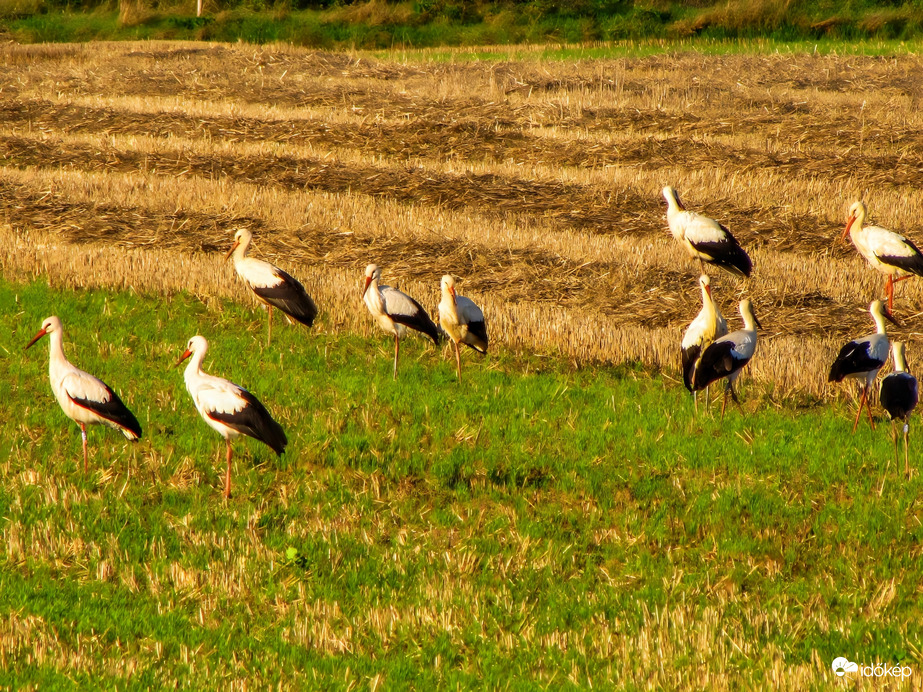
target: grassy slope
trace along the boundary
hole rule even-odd
[[[889,42],[918,41],[923,29],[923,12],[917,3],[856,2],[852,3],[784,3],[744,0],[713,4],[657,3],[652,7],[582,3],[520,3],[360,2],[340,4],[324,9],[289,10],[284,3],[272,5],[256,1],[206,3],[203,17],[194,16],[195,2],[121,2],[121,13],[110,3],[84,3],[85,11],[75,12],[65,3],[42,4],[26,0],[0,0],[0,28],[20,42],[53,42],[162,39],[169,40],[243,41],[260,44],[282,42],[324,49],[385,49],[398,47],[483,46],[539,43],[564,45],[605,41],[736,41],[769,40],[777,42],[848,43],[872,40]]]
[[[414,338],[406,348],[399,382],[391,381],[389,344],[384,336],[369,340],[280,327],[273,348],[261,353],[266,318],[234,304],[207,307],[191,297],[164,299],[0,284],[0,322],[8,335],[0,360],[5,414],[0,418],[0,490],[3,524],[0,618],[4,659],[0,685],[115,684],[129,674],[136,684],[182,683],[216,690],[244,677],[257,685],[321,678],[328,684],[415,681],[422,687],[487,680],[639,685],[662,663],[666,680],[681,686],[708,670],[720,681],[765,680],[773,661],[811,667],[813,651],[825,666],[839,654],[861,662],[909,660],[921,633],[920,476],[906,483],[894,471],[887,432],[848,434],[847,411],[777,409],[765,402],[752,415],[694,419],[686,392],[656,376],[625,369],[572,370],[552,360],[495,354],[484,362],[465,354],[468,380],[458,388],[451,366]],[[205,369],[250,387],[281,420],[292,442],[282,461],[254,442],[238,442],[232,501],[221,499],[221,440],[198,419],[173,363],[196,331],[213,338]],[[50,312],[64,318],[66,354],[121,392],[145,428],[145,439],[134,447],[110,430],[91,429],[91,476],[81,474],[79,434],[54,403],[47,381],[47,344],[20,351]]]

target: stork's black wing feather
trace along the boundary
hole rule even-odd
[[[102,383],[109,395],[109,401],[103,402],[68,395],[71,401],[82,408],[89,410],[116,425],[125,431],[126,437],[133,440],[141,438],[142,434],[142,429],[137,419],[108,385]]]
[[[828,377],[828,382],[840,382],[846,377],[854,374],[867,372],[881,368],[883,363],[871,356],[868,349],[869,345],[867,341],[852,341],[843,346],[837,358],[832,365]]]
[[[477,352],[482,354],[486,354],[488,347],[488,335],[485,321],[475,321],[467,323],[467,330],[469,335],[475,338],[475,343],[464,342],[468,347]]]
[[[292,318],[307,326],[311,326],[318,313],[317,307],[300,282],[279,268],[274,268],[275,275],[280,279],[280,283],[271,287],[252,287],[255,294],[269,304],[279,309]]]
[[[689,391],[693,393],[693,376],[695,371],[696,363],[701,353],[701,345],[695,344],[688,348],[682,349],[682,371],[684,384]]]
[[[882,380],[880,392],[880,399],[882,406],[889,414],[892,420],[897,419],[906,420],[910,415],[918,403],[918,387],[916,378],[905,372],[896,372],[888,375]]]
[[[241,388],[239,393],[248,404],[238,412],[228,413],[209,411],[208,416],[214,420],[224,423],[238,432],[249,436],[269,446],[277,455],[281,455],[287,445],[287,438],[281,426],[276,422],[258,399],[246,390]]]
[[[737,275],[749,277],[752,271],[752,261],[746,252],[726,227],[720,225],[726,234],[726,240],[715,242],[710,241],[702,242],[691,242],[696,251],[706,256],[705,261],[725,269]]]
[[[693,387],[696,391],[700,390],[723,377],[727,377],[743,367],[749,362],[749,358],[745,359],[737,357],[734,352],[735,345],[734,341],[722,341],[718,340],[709,345],[704,351],[698,364],[695,369]]]

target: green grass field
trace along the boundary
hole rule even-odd
[[[277,324],[272,347],[265,348],[265,315],[250,306],[201,302],[190,295],[161,298],[0,283],[2,329],[0,447],[3,566],[0,576],[0,686],[13,689],[178,687],[192,689],[266,688],[335,689],[537,688],[830,689],[832,659],[909,665],[919,677],[923,535],[920,475],[906,481],[894,466],[886,421],[850,436],[851,414],[845,406],[779,407],[744,380],[745,414],[693,416],[691,397],[674,381],[634,368],[574,368],[549,356],[495,353],[484,359],[465,353],[465,385],[455,383],[454,363],[419,339],[407,339],[397,383],[391,380],[391,341],[377,331],[372,338],[326,333],[323,318],[313,331]],[[204,369],[250,388],[286,428],[291,444],[282,459],[251,440],[236,443],[233,499],[222,499],[223,440],[198,418],[175,362],[195,332],[212,341]],[[144,426],[144,439],[134,446],[110,429],[90,429],[91,473],[83,476],[78,428],[60,412],[47,381],[47,339],[22,351],[49,313],[63,318],[66,356],[116,389]]]

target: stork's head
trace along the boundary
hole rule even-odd
[[[29,348],[45,335],[52,333],[56,331],[60,332],[62,329],[62,325],[60,319],[56,316],[50,316],[43,321],[41,329],[30,341],[26,346],[24,350]]]
[[[455,280],[453,276],[447,274],[442,277],[441,282],[442,293],[447,293],[452,296],[453,302],[456,302]]]
[[[756,316],[753,307],[752,301],[749,299],[744,299],[740,301],[739,307],[739,311],[744,321],[746,328],[751,328],[751,322],[754,330],[757,326],[762,329],[762,325]]]
[[[703,273],[699,278],[700,288],[711,298],[711,293],[710,280],[708,276]]]
[[[848,220],[846,227],[841,237],[841,241],[845,241],[854,223],[858,222],[857,226],[861,228],[867,213],[865,203],[861,201],[856,201],[850,206]]]
[[[682,202],[676,189],[671,186],[665,186],[663,189],[663,195],[667,202],[671,207],[674,203],[680,210],[685,210],[685,206]]]
[[[234,252],[239,246],[243,246],[245,248],[244,252],[246,252],[246,248],[248,248],[252,240],[252,232],[245,228],[241,228],[236,231],[234,238],[234,243],[226,255],[226,260],[231,257]]]
[[[882,320],[886,319],[896,326],[900,327],[900,324],[887,309],[883,301],[879,300],[875,300],[870,305],[869,310],[877,325],[879,323],[883,324]]]
[[[364,296],[373,280],[379,280],[381,276],[381,270],[375,263],[367,265],[365,272],[365,284],[363,290],[363,296]]]
[[[189,339],[187,343],[187,348],[175,365],[178,365],[191,356],[195,354],[200,354],[204,355],[208,348],[207,340],[202,335],[196,335]]]

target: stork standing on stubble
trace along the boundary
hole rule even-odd
[[[381,270],[376,264],[368,264],[365,273],[365,285],[363,291],[363,299],[369,311],[382,329],[394,336],[395,348],[393,378],[396,379],[399,355],[399,344],[408,327],[424,334],[433,340],[437,346],[439,342],[439,333],[436,326],[419,303],[411,297],[392,287],[380,284]]]
[[[862,393],[853,428],[853,433],[857,428],[863,406],[867,406],[867,412],[870,424],[874,431],[875,427],[868,400],[869,390],[879,371],[887,361],[889,350],[889,342],[886,331],[885,320],[898,324],[889,313],[885,311],[882,301],[877,300],[871,303],[869,310],[876,326],[876,332],[853,340],[843,346],[831,367],[828,377],[828,382],[840,382],[848,377],[858,379],[862,388]]]
[[[45,335],[49,335],[50,340],[49,355],[49,377],[53,392],[63,412],[80,426],[81,432],[84,466],[84,472],[88,472],[87,425],[103,424],[120,431],[129,441],[137,441],[142,435],[142,429],[136,418],[110,387],[97,378],[79,369],[67,360],[63,351],[63,336],[62,323],[58,317],[52,316],[44,320],[41,329],[24,348],[29,348]]]
[[[693,387],[694,374],[702,353],[714,340],[728,334],[727,323],[713,297],[709,277],[703,274],[699,279],[699,283],[701,290],[703,307],[685,331],[681,344],[681,355],[683,379],[684,385],[695,397],[697,393]],[[694,400],[697,408],[697,399]]]
[[[909,479],[910,471],[908,449],[909,419],[918,402],[918,383],[915,377],[909,373],[906,365],[904,343],[895,341],[892,345],[892,357],[895,371],[886,376],[882,381],[880,391],[880,400],[883,408],[888,412],[892,425],[892,437],[894,445],[895,464],[897,464],[898,453],[897,432],[895,421],[899,420],[903,422],[903,427],[905,466],[905,474]]]
[[[441,280],[441,300],[438,306],[440,326],[449,336],[453,343],[456,357],[458,382],[461,382],[460,354],[459,343],[463,343],[474,350],[482,354],[486,354],[488,346],[488,336],[483,313],[479,307],[467,297],[458,295],[455,289],[455,279],[450,275],[444,275]]]
[[[277,308],[283,312],[290,323],[298,322],[310,327],[317,315],[317,307],[300,282],[281,269],[267,262],[246,256],[252,241],[252,233],[246,229],[239,229],[235,234],[234,243],[226,255],[226,260],[233,255],[236,272],[268,310],[268,329],[267,346],[271,343],[273,307]]]
[[[722,378],[726,378],[726,386],[722,406],[722,418],[725,411],[728,393],[739,404],[734,388],[734,384],[741,371],[750,361],[754,355],[757,343],[757,328],[761,326],[753,311],[752,302],[747,298],[739,303],[739,310],[744,323],[744,328],[717,339],[706,347],[694,372],[693,390],[698,391]]]
[[[923,255],[913,242],[898,233],[876,226],[863,227],[867,212],[865,204],[861,201],[856,201],[850,206],[848,222],[840,240],[845,241],[848,234],[859,253],[879,272],[887,275],[885,290],[888,302],[888,311],[893,312],[894,283],[910,278],[912,275],[923,276]]]
[[[697,213],[686,210],[674,188],[667,186],[662,191],[668,205],[667,216],[669,228],[674,238],[682,243],[691,257],[699,260],[702,273],[706,273],[703,262],[715,265],[737,276],[749,277],[752,271],[752,263],[750,258],[727,228],[715,220]]]
[[[277,423],[259,400],[247,390],[225,379],[204,373],[201,366],[208,349],[208,343],[204,337],[197,335],[188,340],[187,348],[175,365],[180,365],[187,358],[192,357],[185,370],[184,377],[186,387],[200,415],[209,426],[226,439],[226,457],[225,498],[231,498],[231,487],[232,441],[241,435],[249,436],[269,446],[280,457],[288,442],[282,427]]]

